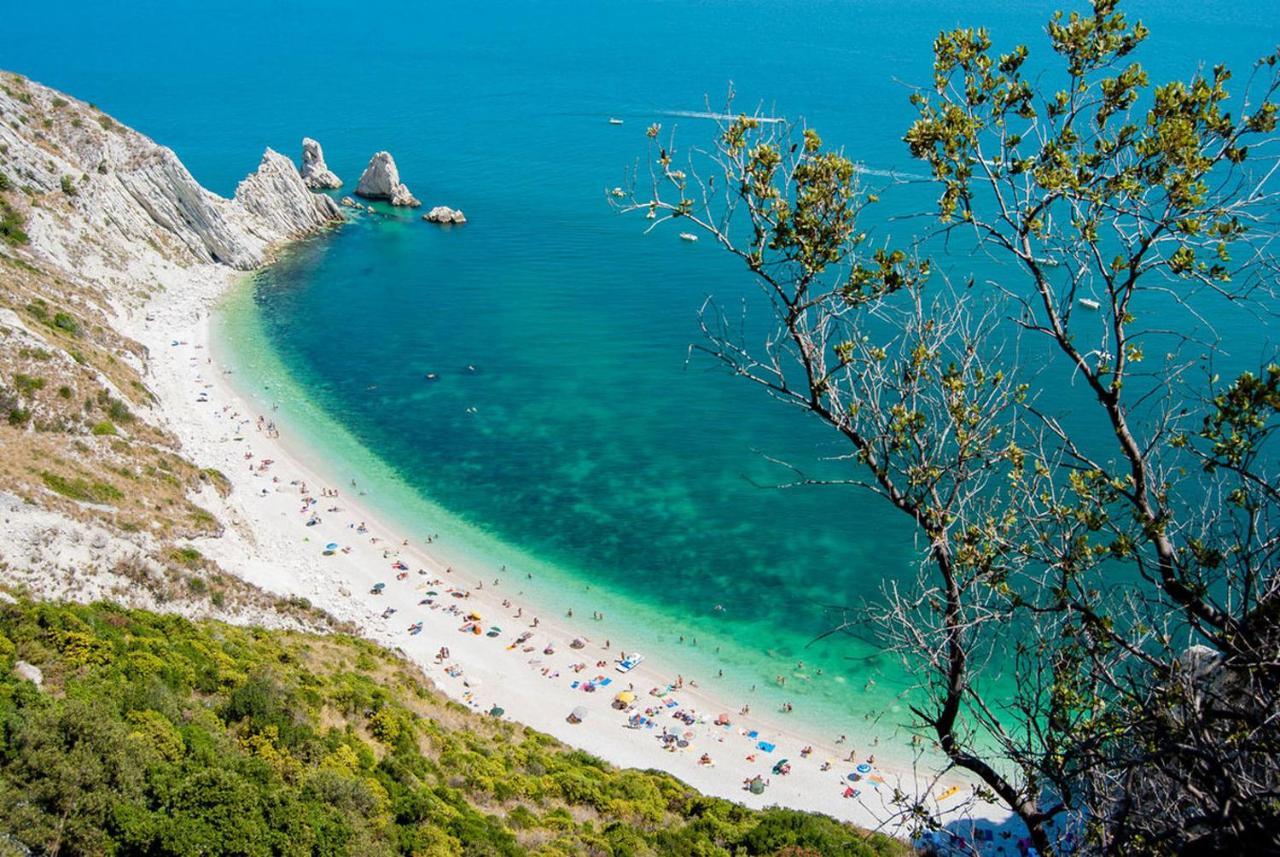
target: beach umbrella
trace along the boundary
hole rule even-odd
[[[505,712],[504,708],[497,706],[493,706],[488,713],[492,716],[497,717],[501,717]]]
[[[475,688],[479,687],[482,681],[478,678],[473,676],[468,676],[464,681],[464,685],[468,687]]]
[[[326,550],[332,551],[336,551],[339,546],[337,543],[330,543],[325,546]]]
[[[758,776],[750,781],[749,785],[749,789],[752,794],[761,795],[765,789],[765,785],[762,779]]]
[[[631,691],[622,691],[616,695],[615,700],[623,704],[629,704],[635,700],[635,694]]]
[[[472,611],[467,614],[466,618],[473,621],[480,621],[482,617],[478,612]]]
[[[580,722],[584,720],[587,715],[587,709],[582,706],[577,706],[572,711],[570,715],[570,719],[575,722]]]
[[[871,765],[865,763],[861,763],[856,766],[856,771],[860,773],[865,774],[869,773],[872,769]]]

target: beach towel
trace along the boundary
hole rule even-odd
[[[759,749],[765,752],[772,752],[775,748],[775,744],[770,743],[763,741],[759,741],[756,746]]]
[[[602,680],[598,682],[602,686],[606,686],[612,683],[612,678],[607,677]]]
[[[759,734],[757,730],[752,730],[746,733],[749,738],[753,739],[757,738]]]

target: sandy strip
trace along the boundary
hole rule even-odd
[[[888,802],[896,785],[914,793],[929,772],[912,772],[910,748],[875,747],[850,731],[848,744],[838,745],[836,735],[800,735],[798,723],[778,724],[786,716],[754,711],[741,717],[742,700],[720,699],[696,676],[684,675],[685,684],[658,697],[649,692],[674,685],[676,671],[652,658],[625,676],[614,668],[620,651],[644,650],[643,641],[612,640],[607,652],[585,621],[554,618],[511,592],[511,584],[493,586],[498,570],[455,564],[450,571],[430,545],[408,545],[347,487],[326,482],[284,424],[276,437],[269,429],[272,413],[260,414],[233,387],[234,380],[210,353],[210,313],[221,293],[235,281],[222,269],[194,269],[183,288],[165,291],[122,325],[151,351],[151,387],[160,398],[162,415],[197,465],[221,469],[235,488],[226,502],[209,490],[199,500],[233,523],[224,537],[192,543],[226,570],[276,594],[303,596],[339,618],[355,622],[369,638],[402,652],[421,666],[443,692],[481,712],[500,705],[506,716],[621,766],[666,770],[703,792],[758,807],[774,804],[821,812],[874,829],[892,814]],[[940,805],[962,804],[971,787],[959,778],[946,778],[932,792],[940,796],[957,787]],[[850,747],[857,748],[857,763],[867,763],[867,749],[875,749],[875,765],[855,783],[846,779],[856,765],[846,761]],[[615,694],[633,686],[636,696],[628,711],[614,709]],[[758,775],[769,783],[761,796],[745,791],[743,782]],[[482,617],[480,635],[461,630],[472,610]],[[628,728],[628,719],[648,709],[652,726]],[[980,807],[978,814],[998,823],[1008,816],[996,807]],[[587,711],[584,723],[572,724],[565,718],[579,705]],[[772,767],[782,758],[790,761],[790,774],[773,774]],[[594,692],[583,692],[580,684],[602,676]],[[592,641],[579,650],[569,645],[578,634]],[[675,712],[694,712],[692,725],[672,717]],[[713,723],[720,713],[729,714],[730,727]],[[661,737],[664,732],[677,736],[666,750]],[[339,546],[329,557],[321,553],[329,541]],[[500,635],[486,636],[491,625],[501,626]],[[381,595],[370,592],[376,583],[386,583]]]

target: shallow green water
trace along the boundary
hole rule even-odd
[[[414,533],[442,532],[449,547],[528,574],[549,607],[606,611],[609,627],[706,675],[722,667],[739,693],[790,675],[785,693],[801,716],[841,725],[894,706],[903,679],[898,666],[857,635],[812,641],[844,616],[839,607],[877,598],[885,581],[909,577],[917,555],[911,529],[874,497],[839,489],[772,489],[791,474],[764,459],[767,453],[823,474],[843,449],[816,425],[689,354],[697,308],[708,293],[729,307],[747,301],[750,336],[762,336],[761,300],[739,268],[707,246],[681,243],[670,230],[644,237],[642,221],[615,217],[602,196],[644,150],[643,127],[659,120],[689,143],[714,133],[712,124],[675,113],[716,105],[732,79],[744,104],[807,120],[874,170],[913,169],[900,138],[912,115],[903,83],[928,82],[931,39],[946,26],[986,24],[998,42],[1031,41],[1034,56],[1045,53],[1042,26],[1055,4],[742,0],[627,3],[390,4],[375,25],[358,5],[311,1],[248,6],[145,2],[121,11],[85,1],[7,10],[4,65],[84,97],[177,150],[201,181],[228,195],[267,145],[295,154],[303,134],[317,137],[349,190],[372,151],[390,148],[408,185],[427,203],[463,207],[472,222],[462,229],[437,229],[408,216],[358,221],[330,238],[304,244],[227,305],[221,335],[237,353],[242,384],[281,404],[282,418],[343,477],[353,474]],[[1240,68],[1274,46],[1275,1],[1216,10],[1211,3],[1129,3],[1154,33],[1140,57],[1158,78],[1224,59]],[[884,215],[923,210],[932,190],[910,185],[885,194]],[[1245,327],[1233,341],[1246,362],[1269,334]],[[994,273],[964,258],[944,263],[960,279]],[[1066,384],[1054,390],[1055,406],[1070,413],[1079,393]]]

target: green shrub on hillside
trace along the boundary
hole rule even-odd
[[[124,496],[119,489],[109,483],[98,480],[92,481],[77,477],[70,478],[46,471],[41,473],[41,477],[46,487],[58,494],[80,502],[109,503],[120,499]]]
[[[753,811],[699,794],[663,773],[618,770],[521,727],[471,713],[433,694],[411,666],[365,641],[248,629],[99,605],[78,606],[21,603],[0,605],[0,829],[36,853],[84,854],[391,855],[705,855],[810,854],[885,857],[910,853],[902,844],[818,816],[786,810]],[[9,667],[19,657],[43,669],[43,689],[17,678]]]

